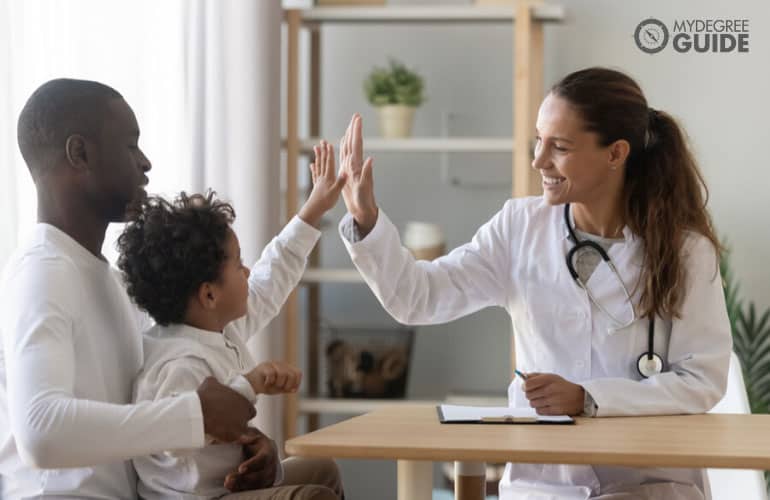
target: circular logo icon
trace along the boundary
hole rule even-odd
[[[654,54],[659,52],[664,49],[668,42],[669,34],[667,27],[660,21],[654,18],[650,18],[640,22],[635,31],[634,35],[635,41],[640,50],[649,54]]]

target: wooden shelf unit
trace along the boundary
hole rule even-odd
[[[366,151],[425,153],[441,152],[512,153],[512,196],[519,197],[540,193],[540,176],[530,168],[534,125],[538,107],[543,97],[543,23],[563,21],[565,15],[562,6],[541,3],[537,0],[519,0],[511,5],[336,7],[321,7],[287,10],[285,16],[288,37],[287,60],[287,136],[285,140],[287,174],[286,212],[289,219],[297,211],[299,198],[297,178],[299,156],[310,153],[320,134],[319,84],[320,80],[320,27],[326,24],[358,24],[363,23],[428,25],[437,23],[450,25],[488,23],[509,24],[513,26],[513,110],[513,133],[511,138],[420,138],[398,139],[367,138]],[[306,378],[309,395],[301,400],[299,395],[285,396],[284,438],[296,436],[298,415],[307,414],[310,430],[318,426],[318,412],[362,413],[386,402],[379,400],[365,404],[348,400],[340,403],[318,397],[318,327],[319,285],[323,283],[364,283],[356,270],[319,270],[317,252],[311,259],[302,282],[308,289],[309,327]],[[299,137],[299,35],[303,26],[310,30],[310,70],[309,137]],[[286,342],[285,359],[297,365],[299,327],[297,290],[294,290],[286,304],[285,334]]]

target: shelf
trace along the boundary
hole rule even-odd
[[[508,400],[506,396],[495,396],[484,394],[459,394],[449,393],[446,397],[443,403],[450,404],[472,406],[494,406],[498,407],[503,406],[508,406]]]
[[[422,5],[416,6],[354,7],[317,7],[300,10],[303,22],[324,23],[424,23],[502,22],[509,23],[515,20],[515,6],[481,6],[467,5],[451,6]],[[545,4],[532,7],[532,19],[537,22],[560,22],[566,17],[562,6]]]
[[[301,283],[307,284],[318,283],[366,283],[357,269],[316,269],[307,269],[301,279]]]
[[[367,413],[381,408],[394,406],[401,407],[419,405],[437,405],[442,403],[438,400],[414,400],[392,399],[364,399],[342,398],[300,398],[299,403],[299,412],[304,413],[337,414],[350,414],[354,415]]]
[[[422,153],[513,153],[513,140],[509,138],[474,138],[470,137],[438,138],[416,138],[393,139],[377,138],[366,138],[365,143],[365,152],[399,152]],[[320,143],[321,138],[306,138],[300,140],[300,153],[311,154],[314,146]],[[285,139],[281,146],[286,147]]]
[[[414,399],[366,399],[344,398],[299,398],[299,412],[307,414],[311,413],[320,414],[337,414],[354,415],[367,413],[386,407],[406,407],[418,405],[431,405],[450,404],[484,406],[507,406],[508,402],[505,397],[493,397],[477,395],[449,395],[443,400],[438,399],[432,400],[424,399],[420,400]]]

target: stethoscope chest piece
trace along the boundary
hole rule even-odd
[[[644,378],[648,378],[663,372],[663,362],[661,357],[656,353],[649,353],[647,352],[640,355],[637,362],[637,368],[640,375]]]

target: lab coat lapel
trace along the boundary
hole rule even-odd
[[[608,265],[602,261],[593,273],[586,284],[593,294],[595,298],[607,311],[624,324],[629,323],[633,318],[633,308],[629,305],[621,284],[618,278]],[[625,242],[612,245],[607,253],[617,270],[620,278],[632,297],[632,304],[638,304],[638,290],[635,290],[641,267],[638,257],[640,246],[639,240],[626,228],[624,230]],[[605,316],[596,305],[592,305],[593,313]],[[605,318],[611,324],[611,318]],[[620,325],[616,325],[613,329],[615,329]]]
[[[568,303],[580,304],[580,308],[585,308],[586,312],[591,315],[593,311],[590,302],[586,293],[583,289],[572,277],[566,264],[566,256],[576,243],[570,236],[569,230],[562,219],[562,231],[563,247],[555,257],[559,262],[559,279],[560,287],[563,286],[571,296]],[[570,213],[571,223],[574,228],[574,219]]]

